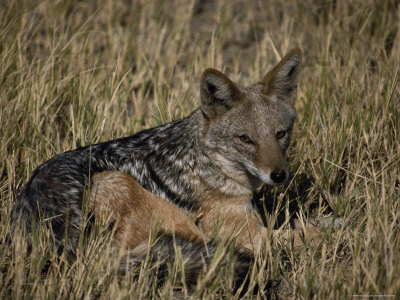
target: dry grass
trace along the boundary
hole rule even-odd
[[[400,234],[399,230],[400,200],[400,8],[397,0],[317,1],[187,1],[183,0],[157,1],[24,1],[10,0],[0,6],[0,199],[0,298],[71,299],[170,298],[180,261],[173,266],[165,285],[159,286],[151,278],[151,266],[145,265],[134,274],[118,278],[109,240],[100,227],[92,233],[90,239],[82,240],[76,262],[69,266],[50,251],[45,232],[36,236],[32,252],[27,254],[21,238],[8,243],[10,211],[18,192],[37,166],[56,154],[76,147],[127,135],[186,115],[199,105],[198,83],[202,70],[210,66],[223,70],[234,80],[246,84],[256,81],[288,50],[299,45],[304,51],[304,65],[297,104],[298,118],[290,152],[293,179],[290,185],[266,192],[265,207],[274,215],[288,215],[295,206],[300,216],[315,217],[330,214],[344,218],[344,226],[335,232],[328,228],[321,242],[295,251],[291,245],[279,240],[267,245],[253,270],[251,283],[266,286],[266,278],[270,278],[270,297],[333,299],[370,299],[369,295],[388,295],[392,298],[400,298]],[[201,278],[195,292],[197,296],[206,299],[233,297],[229,282],[229,265],[214,277],[209,271]],[[262,298],[263,294],[260,290],[256,296],[247,296]]]

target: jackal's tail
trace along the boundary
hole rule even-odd
[[[190,293],[191,288],[200,280],[204,280],[204,283],[211,282],[220,272],[224,268],[229,268],[234,290],[237,290],[242,287],[245,292],[247,283],[249,270],[253,264],[253,255],[247,251],[238,249],[227,244],[214,242],[204,243],[190,240],[184,237],[163,233],[157,235],[153,242],[143,244],[128,252],[121,260],[120,269],[121,274],[125,274],[137,268],[143,264],[147,264],[150,268],[160,284],[162,284],[171,272],[175,272],[175,280],[174,285],[179,286],[186,285]],[[179,291],[176,295],[175,296],[179,295]]]

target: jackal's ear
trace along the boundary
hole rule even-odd
[[[201,105],[203,111],[208,118],[212,119],[223,114],[232,107],[238,104],[242,100],[242,95],[240,90],[237,85],[230,80],[230,79],[220,72],[212,68],[208,68],[203,72],[200,85]]]
[[[292,105],[294,105],[297,95],[297,88],[299,77],[301,63],[302,57],[302,53],[300,49],[297,48],[292,50],[270,71],[266,74],[262,81],[264,85],[264,94],[269,95],[276,95],[280,99],[284,100],[288,102]]]

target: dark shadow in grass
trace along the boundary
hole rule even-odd
[[[277,216],[276,221],[273,228],[276,229],[283,225],[286,220],[285,210],[287,203],[279,203],[279,194],[285,191],[289,201],[290,224],[293,225],[293,219],[296,218],[296,213],[303,204],[307,203],[307,212],[313,212],[318,208],[319,204],[318,202],[310,203],[308,198],[311,187],[316,187],[320,190],[320,194],[322,198],[327,204],[328,209],[326,213],[333,212],[322,190],[323,187],[317,187],[317,184],[314,178],[309,176],[305,173],[296,174],[294,181],[286,191],[286,187],[280,187],[274,188],[270,186],[264,185],[259,191],[255,193],[252,201],[253,205],[257,208],[266,227],[268,223],[268,219],[276,212]],[[332,182],[326,189],[331,194],[338,195],[343,191],[347,178],[346,172],[342,170],[338,170],[336,178]]]
[[[287,203],[279,203],[279,194],[284,191],[285,191],[286,187],[280,188],[275,188],[265,185],[253,196],[253,204],[258,210],[266,227],[268,224],[268,219],[275,213],[278,215],[274,224],[274,229],[276,229],[283,225],[286,220],[285,210]],[[301,205],[307,202],[310,188],[315,185],[315,180],[303,173],[296,175],[295,181],[286,192],[290,200],[289,203],[290,222],[293,226],[293,219],[296,218],[296,214],[299,210]],[[318,203],[313,203],[308,206],[311,211],[318,207]]]

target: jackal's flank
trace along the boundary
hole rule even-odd
[[[77,246],[82,218],[82,199],[85,189],[91,181],[93,187],[90,195],[89,208],[98,219],[100,212],[109,213],[123,234],[115,235],[116,239],[132,248],[147,242],[147,238],[153,224],[161,222],[161,229],[175,233],[182,238],[183,252],[192,260],[202,261],[201,256],[208,255],[201,240],[210,238],[216,224],[222,224],[220,232],[222,238],[237,233],[237,246],[253,249],[254,245],[262,241],[263,225],[251,203],[253,192],[262,184],[278,185],[288,178],[288,168],[284,155],[289,145],[292,128],[296,115],[294,110],[301,59],[301,50],[293,49],[262,80],[248,87],[242,87],[234,83],[222,73],[213,69],[206,69],[203,73],[200,84],[201,107],[185,118],[140,132],[132,136],[85,147],[57,155],[37,168],[19,196],[12,212],[12,229],[19,227],[29,231],[33,224],[44,223],[52,228],[55,244],[58,250],[73,254]],[[164,218],[158,211],[167,210],[173,218]],[[146,224],[135,219],[140,216],[148,216]],[[117,213],[121,207],[125,207],[128,213]],[[189,257],[194,250],[198,256]],[[196,226],[192,220],[198,216]]]

